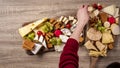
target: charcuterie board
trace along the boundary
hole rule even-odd
[[[45,53],[43,52],[48,51],[57,51],[59,52],[63,50],[64,45],[67,41],[67,40],[70,36],[74,30],[76,26],[77,22],[77,19],[75,17],[71,16],[61,16],[58,18],[45,18],[38,20],[26,23],[25,22],[19,30],[19,34],[20,33],[23,39],[23,43],[22,47],[26,50],[27,54],[32,55],[39,54],[39,52]],[[80,36],[80,44],[83,44],[84,42],[85,35],[84,37],[84,30]],[[24,31],[26,30],[29,32]],[[35,47],[36,45],[36,49]]]
[[[103,6],[105,5],[99,4],[91,4],[93,5],[89,5],[88,10],[90,18],[89,23],[87,25],[86,30],[87,28],[86,33],[86,37],[85,41],[86,40],[84,45],[88,51],[89,56],[91,57],[91,61],[90,68],[95,68],[95,66],[97,62],[98,59],[99,61],[99,57],[105,57],[107,56],[107,52],[110,50],[111,50],[115,47],[116,37],[116,36],[120,34],[119,21],[119,8],[115,5]]]
[[[95,65],[99,57],[106,57],[108,51],[113,49],[115,47],[114,43],[115,43],[116,36],[120,34],[119,23],[119,8],[115,5],[110,5],[106,6],[101,4],[92,4],[88,6],[88,11],[90,18],[89,22],[84,29],[81,35],[80,36],[80,44],[83,44],[86,48],[90,57],[91,57],[91,61],[90,68],[95,68]],[[77,23],[77,19],[73,16],[61,16],[57,18],[45,18],[31,22],[27,23],[23,23],[25,24],[19,29],[19,32],[21,36],[23,39],[23,43],[22,47],[27,51],[27,54],[31,55],[35,55],[40,53],[44,53],[46,51],[58,51],[58,52],[62,51],[63,47],[67,40],[73,32],[75,28]]]

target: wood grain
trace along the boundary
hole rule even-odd
[[[120,6],[120,0],[0,0],[0,68],[58,68],[59,59],[60,53],[54,52],[49,52],[42,55],[36,56],[28,56],[22,48],[21,46],[22,44],[22,40],[19,34],[18,35],[18,30],[24,22],[27,22],[45,17],[54,17],[64,15],[75,15],[80,5],[84,4],[97,3],[101,3],[109,5],[110,4],[116,4],[119,8]],[[119,51],[120,53],[120,36],[117,37],[119,38],[115,41],[117,42],[114,49],[108,53],[108,56],[104,58],[101,58],[97,64],[97,68],[105,68],[108,64],[117,61],[115,62],[120,62],[120,56]],[[90,59],[88,56],[87,50],[83,47],[80,47],[78,54],[79,54],[79,68],[89,68],[89,64]]]

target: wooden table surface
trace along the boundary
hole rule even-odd
[[[22,40],[19,34],[18,35],[18,30],[24,22],[27,22],[45,17],[54,17],[64,15],[75,15],[79,6],[83,4],[97,3],[108,4],[106,5],[112,4],[116,4],[119,8],[120,6],[120,0],[0,0],[0,68],[58,68],[58,65],[60,53],[54,52],[49,52],[42,55],[36,56],[30,56],[25,53],[21,46],[22,44]],[[104,58],[101,58],[97,64],[97,68],[105,68],[108,64],[117,61],[115,62],[120,62],[120,36],[117,37],[119,38],[115,41],[116,43],[115,47],[112,51],[108,52],[108,56]],[[87,51],[84,47],[80,47],[78,54],[79,54],[79,68],[89,68],[89,67],[90,61],[89,63],[90,57],[89,59]]]

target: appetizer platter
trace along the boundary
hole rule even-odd
[[[93,5],[89,5],[88,10],[90,18],[88,25],[87,23],[86,37],[86,41],[84,45],[88,51],[89,55],[91,58],[91,64],[90,68],[95,68],[95,65],[97,61],[100,58],[98,57],[103,57],[107,56],[107,53],[108,51],[113,49],[115,45],[114,45],[116,37],[116,36],[120,34],[119,21],[119,8],[115,5],[111,5],[107,6],[99,4],[91,4]]]
[[[60,16],[60,17],[56,19],[52,18],[45,18],[32,22],[28,23],[30,24],[26,23],[25,23],[23,27],[19,28],[19,33],[23,39],[23,46],[22,44],[23,50],[24,48],[27,52],[27,54],[32,55],[38,54],[39,52],[52,51],[56,51],[61,52],[63,49],[64,45],[67,41],[67,40],[70,36],[74,30],[76,26],[77,22],[77,19],[75,17],[71,16]],[[81,33],[80,38],[80,43],[82,43],[84,39],[83,36],[85,34]]]
[[[107,56],[107,52],[115,47],[114,42],[115,44],[116,35],[117,37],[120,33],[119,20],[119,8],[115,5],[110,5],[108,6],[100,4],[92,4],[88,6],[88,11],[90,18],[89,23],[88,23],[83,31],[80,36],[80,44],[83,44],[87,50],[89,55],[91,58],[90,68],[95,68],[96,63],[99,58],[99,57],[103,57]],[[57,18],[45,18],[35,21],[29,23],[25,23],[25,25],[20,28],[19,29],[19,33],[21,36],[23,40],[23,44],[22,46],[24,50],[28,52],[26,53],[30,55],[34,55],[39,54],[39,52],[51,51],[55,51],[60,52],[63,50],[64,45],[67,41],[67,40],[73,32],[77,24],[77,18],[76,18],[73,16],[61,16]]]

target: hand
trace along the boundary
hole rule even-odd
[[[81,6],[80,7],[77,13],[78,24],[82,25],[86,25],[88,23],[89,17],[87,9],[88,9],[88,6],[87,5],[83,6],[85,5]]]

